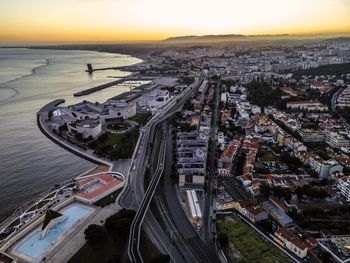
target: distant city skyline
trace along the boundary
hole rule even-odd
[[[43,41],[125,41],[158,40],[181,35],[230,34],[313,34],[350,33],[350,0],[268,0],[264,1],[254,0],[219,0],[215,1],[201,0],[180,0],[176,1],[160,0],[86,0],[54,0],[50,1],[38,0],[31,1],[17,0],[3,0],[0,4],[0,42]]]

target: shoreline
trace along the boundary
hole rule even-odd
[[[125,68],[129,67],[134,66],[148,62],[146,54],[136,54],[132,52],[128,52],[123,50],[124,49],[116,50],[100,50],[93,48],[85,48],[85,49],[78,45],[57,45],[49,46],[39,45],[37,46],[26,46],[10,47],[13,48],[20,48],[36,50],[36,49],[47,50],[54,50],[75,51],[81,51],[96,52],[101,53],[116,54],[129,56],[141,60],[140,62],[127,66],[121,66],[117,68]],[[8,48],[6,47],[0,47],[1,48]],[[96,44],[97,47],[100,44]],[[134,50],[136,49],[135,47]]]
[[[61,147],[62,148],[76,155],[77,156],[97,165],[105,165],[109,166],[104,161],[99,161],[97,157],[96,159],[77,151],[72,147],[70,147],[64,143],[59,141],[45,129],[41,123],[40,116],[40,114],[38,114],[37,117],[37,123],[38,127],[43,134],[54,143]],[[111,164],[112,166],[109,167],[113,168],[113,164]]]
[[[45,196],[58,186],[63,185],[70,181],[74,181],[74,179],[83,176],[88,176],[99,173],[108,173],[113,171],[117,171],[123,175],[125,180],[124,184],[128,180],[127,175],[130,168],[130,161],[126,159],[115,162],[106,159],[96,155],[91,151],[86,151],[61,139],[57,135],[52,132],[47,124],[48,111],[57,108],[60,104],[65,103],[65,99],[56,99],[41,107],[41,108],[36,114],[36,125],[39,129],[41,133],[51,141],[65,150],[95,165],[91,168],[77,174],[72,174],[71,179],[64,181],[60,181],[53,185],[49,186],[40,193],[39,197],[29,198],[17,208],[5,215],[0,222],[0,231],[4,230],[18,218],[22,217],[22,209],[25,211],[38,202]],[[33,222],[28,222],[18,233],[16,231],[0,242],[0,251],[6,251],[3,250],[7,243],[18,235],[22,235],[26,230],[32,227]],[[82,91],[82,93],[87,92],[87,94],[81,94],[81,96],[96,92],[110,86],[111,81],[99,87],[99,86]],[[132,64],[128,66],[123,66],[123,70],[127,72],[129,67],[131,68],[137,65],[145,63],[142,59],[140,62]],[[129,76],[133,76],[137,73],[129,72],[132,74],[121,78],[117,82],[127,81]],[[115,205],[120,208],[119,201],[120,195],[116,198]],[[75,93],[71,96],[78,97]],[[100,52],[98,51],[89,51],[87,52]],[[78,165],[81,161],[77,161]],[[126,188],[123,185],[122,188]]]
[[[89,174],[94,171],[99,171],[99,169],[106,170],[101,167],[108,167],[108,171],[111,171],[113,168],[113,163],[107,162],[101,160],[97,157],[92,157],[88,155],[78,151],[72,147],[61,142],[55,138],[48,132],[43,127],[40,121],[40,117],[39,112],[48,105],[53,103],[55,107],[60,104],[66,102],[61,99],[57,99],[45,105],[37,112],[36,125],[44,136],[57,145],[64,149],[81,158],[90,162],[96,165],[92,168],[90,168],[72,177],[73,180],[77,176]],[[0,47],[1,48],[31,49],[56,50],[86,51],[91,52],[126,55],[141,60],[140,62],[135,63],[128,66],[122,66],[127,73],[127,67],[132,67],[146,62],[144,59],[137,56],[119,52],[111,52],[95,50],[77,49],[65,49],[42,47],[18,46],[16,47]],[[13,218],[20,207],[26,206],[31,204],[37,200],[37,198],[32,198],[27,200],[13,210],[3,215],[3,217],[0,221],[0,226],[3,226],[9,220]],[[55,186],[53,185],[40,193],[38,198],[52,189]],[[128,77],[123,77],[119,80],[123,80]],[[56,184],[61,184],[65,181],[62,181]]]

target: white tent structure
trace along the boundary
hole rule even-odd
[[[41,234],[41,238],[44,238],[50,229],[55,227],[57,223],[59,223],[65,221],[68,217],[56,211],[49,209],[46,213],[42,227]]]

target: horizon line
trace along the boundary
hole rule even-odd
[[[1,40],[0,38],[0,43],[3,44],[37,44],[52,43],[50,44],[56,43],[54,44],[75,43],[77,44],[82,43],[89,43],[93,44],[106,43],[131,43],[154,42],[161,42],[169,39],[176,38],[194,37],[217,36],[217,37],[224,36],[231,36],[254,37],[287,37],[285,38],[292,37],[333,37],[350,36],[350,31],[348,32],[331,32],[303,33],[285,33],[267,34],[269,33],[263,34],[264,33],[258,34],[239,34],[235,33],[223,34],[198,34],[178,35],[170,36],[166,38],[158,39],[146,39],[112,40]]]

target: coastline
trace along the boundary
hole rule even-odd
[[[92,156],[69,145],[61,141],[56,138],[46,130],[41,121],[39,112],[49,104],[54,104],[54,106],[58,106],[59,104],[64,103],[64,100],[55,100],[43,106],[37,113],[36,121],[36,125],[43,134],[51,141],[65,150],[81,158],[90,162],[95,165],[95,166],[86,170],[81,173],[73,175],[72,179],[79,176],[89,174],[95,171],[97,172],[101,170],[105,172],[105,167],[108,167],[108,171],[111,171],[113,168],[113,163],[102,160],[96,156]],[[118,54],[128,55],[142,61],[135,63],[128,66],[121,66],[125,72],[129,66],[131,67],[145,63],[145,60],[139,56],[129,54],[120,52],[112,52],[95,50],[79,49],[71,48],[73,49],[65,49],[55,48],[40,46],[35,47],[23,46],[18,46],[14,47],[0,47],[1,48],[31,49],[56,50],[61,50],[84,51],[103,53]],[[37,198],[25,200],[25,202],[13,210],[7,213],[0,222],[0,226],[3,226],[7,222],[15,217],[18,213],[19,209],[25,207],[29,206],[38,200],[42,196],[44,195],[54,187],[54,185],[52,185],[45,190],[41,192]],[[129,76],[127,76],[120,79],[122,81]],[[65,180],[58,183],[59,184],[63,183],[68,180]]]
[[[116,69],[121,68],[126,68],[134,66],[138,66],[140,65],[148,62],[147,53],[149,52],[136,52],[137,48],[138,47],[131,48],[127,51],[122,47],[115,49],[102,48],[98,48],[99,44],[93,45],[88,45],[90,44],[84,45],[75,44],[71,45],[54,45],[50,46],[46,45],[30,46],[23,45],[25,46],[11,47],[14,48],[22,48],[31,49],[36,50],[34,49],[51,50],[59,50],[82,51],[86,51],[102,53],[116,54],[120,54],[130,56],[135,58],[141,60],[140,62],[127,66],[124,66],[116,67]],[[120,44],[115,44],[118,45],[122,45]],[[9,47],[5,47],[3,48],[7,48]]]
[[[110,170],[113,166],[113,164],[108,164],[104,161],[97,158],[98,157],[94,158],[93,157],[78,151],[72,147],[65,143],[60,141],[57,139],[46,130],[41,123],[40,115],[38,112],[37,119],[37,123],[38,127],[42,133],[54,143],[58,145],[62,148],[74,154],[79,157],[89,161],[97,165],[106,165],[111,167]]]

